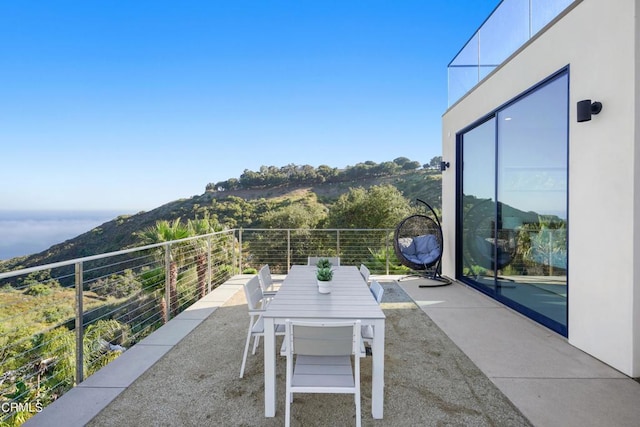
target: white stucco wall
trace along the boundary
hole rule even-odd
[[[640,160],[635,148],[638,141],[639,84],[637,11],[640,0],[584,0],[532,42],[447,112],[443,117],[443,159],[451,162],[451,169],[443,173],[443,228],[447,238],[443,260],[443,273],[453,277],[455,273],[455,141],[457,132],[518,95],[565,66],[570,65],[569,170],[569,342],[630,376],[640,377],[640,335],[635,327],[640,319],[640,297],[634,290],[640,271],[639,207],[640,199],[635,183],[638,176]],[[589,122],[576,123],[576,102],[584,98],[603,102],[603,111]]]

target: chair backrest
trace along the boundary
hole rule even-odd
[[[311,266],[315,266],[320,259],[328,259],[331,264],[335,267],[340,266],[340,257],[335,257],[313,256],[309,256],[308,259],[308,263],[307,265]]]
[[[244,284],[244,289],[247,302],[249,310],[256,310],[264,308],[262,305],[264,302],[264,297],[259,279],[260,278],[256,275]]]
[[[380,283],[373,279],[370,286],[370,290],[374,297],[378,303],[381,303],[382,297],[383,297],[384,289],[380,284]]]
[[[363,264],[362,263],[359,269],[360,273],[366,282],[367,280],[368,282],[370,275],[370,270]]]
[[[263,291],[267,289],[273,285],[273,280],[271,276],[270,268],[268,264],[266,264],[259,270],[258,275]]]
[[[358,355],[360,351],[360,347],[359,342],[360,338],[361,324],[360,320],[345,322],[313,322],[295,321],[287,320],[285,324],[286,326],[285,338],[288,344],[287,349],[287,355],[292,356],[295,354],[301,355],[324,356],[341,356],[354,354]]]

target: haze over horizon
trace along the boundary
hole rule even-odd
[[[2,185],[0,210],[116,210],[127,213],[149,210],[169,201],[204,193],[206,184],[240,176],[245,169],[257,170],[263,165],[283,166],[291,163],[343,167],[367,160],[379,162],[403,156],[424,163],[441,153],[441,116],[447,107],[447,65],[500,0],[446,2],[436,1],[295,1],[291,0],[183,1],[90,2],[56,0],[47,2],[25,1],[0,3],[0,38],[3,49],[0,78],[6,83],[0,103],[0,139],[3,149]]]

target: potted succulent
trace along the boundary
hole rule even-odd
[[[318,285],[318,289],[320,293],[330,293],[331,289],[331,281],[333,277],[333,272],[330,267],[318,267],[316,274],[317,281]]]

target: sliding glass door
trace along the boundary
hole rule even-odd
[[[568,88],[568,71],[564,70],[554,76],[458,135],[458,153],[462,167],[459,171],[457,275],[460,279],[539,322],[562,334],[567,335],[567,266]]]

